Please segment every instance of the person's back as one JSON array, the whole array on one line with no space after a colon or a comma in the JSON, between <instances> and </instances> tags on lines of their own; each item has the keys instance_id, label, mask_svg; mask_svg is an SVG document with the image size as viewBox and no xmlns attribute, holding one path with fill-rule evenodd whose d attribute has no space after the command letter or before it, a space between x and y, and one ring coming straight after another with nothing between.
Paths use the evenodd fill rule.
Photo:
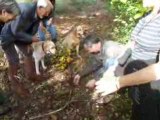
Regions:
<instances>
[{"instance_id":1,"label":"person's back","mask_svg":"<svg viewBox=\"0 0 160 120\"><path fill-rule=\"evenodd\" d=\"M34 35L37 31L39 23L39 17L38 19L35 15L36 11L36 4L31 4L33 5L25 5L27 6L24 10L24 8L21 9L20 7L21 13L21 15L16 18L18 19L14 19L16 20L9 22L11 23L5 24L5 25L2 30L2 34L9 34L13 36L11 37L14 37L19 41L27 43L31 43L32 39L32 35ZM4 41L7 43L8 41L9 40Z\"/></svg>"},{"instance_id":2,"label":"person's back","mask_svg":"<svg viewBox=\"0 0 160 120\"><path fill-rule=\"evenodd\" d=\"M113 41L104 41L101 51L102 60L103 62L103 66L107 69L114 64L118 64L117 61L118 63L118 58L124 51L124 46L121 44L117 42Z\"/></svg>"},{"instance_id":3,"label":"person's back","mask_svg":"<svg viewBox=\"0 0 160 120\"><path fill-rule=\"evenodd\" d=\"M17 3L32 3L32 0L16 0Z\"/></svg>"},{"instance_id":4,"label":"person's back","mask_svg":"<svg viewBox=\"0 0 160 120\"><path fill-rule=\"evenodd\" d=\"M29 9L27 8L33 5L33 4L32 0L16 0L16 2L17 2L19 7L21 11L22 13L23 11Z\"/></svg>"},{"instance_id":5,"label":"person's back","mask_svg":"<svg viewBox=\"0 0 160 120\"><path fill-rule=\"evenodd\" d=\"M3 29L4 24L16 18L16 16L20 15L20 11L18 6L16 2L13 0L0 0L0 32L1 34L2 27ZM5 93L5 92L0 89L0 106L1 110L0 111L0 115L4 115L10 111L11 110L8 103L9 101L7 100L10 100L6 97L8 97ZM3 42L1 41L5 40L7 40L5 39L9 37L6 37L10 35L4 35L0 34L0 47L0 52L2 52L2 48L1 47L3 46Z\"/></svg>"},{"instance_id":6,"label":"person's back","mask_svg":"<svg viewBox=\"0 0 160 120\"><path fill-rule=\"evenodd\" d=\"M108 41L105 41L103 44L102 50L101 51L103 55L104 59L113 58L115 58L120 55L123 51L124 46L121 44L117 42L111 41L112 40Z\"/></svg>"}]
</instances>

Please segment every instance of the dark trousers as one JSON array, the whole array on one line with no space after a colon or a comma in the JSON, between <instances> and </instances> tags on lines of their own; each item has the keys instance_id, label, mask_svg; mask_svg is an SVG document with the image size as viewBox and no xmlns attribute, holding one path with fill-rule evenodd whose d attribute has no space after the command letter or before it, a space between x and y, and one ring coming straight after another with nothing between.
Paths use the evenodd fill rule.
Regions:
<instances>
[{"instance_id":1,"label":"dark trousers","mask_svg":"<svg viewBox=\"0 0 160 120\"><path fill-rule=\"evenodd\" d=\"M29 44L17 43L13 43L9 44L6 48L5 46L4 48L2 47L5 53L8 61L10 65L11 64L12 65L13 64L14 65L18 65L19 63L19 54L20 54L25 57L32 57L32 52L30 48L30 45ZM15 44L18 49L18 52L17 49L15 48Z\"/></svg>"},{"instance_id":2,"label":"dark trousers","mask_svg":"<svg viewBox=\"0 0 160 120\"><path fill-rule=\"evenodd\" d=\"M129 90L129 95L132 100L133 104L132 105L132 115L131 119L134 120L160 120L160 81L155 81L153 82L141 85L133 86L128 88ZM148 66L148 64L151 64L155 62L154 60L147 61L137 60L129 60L129 62L124 66L123 67L121 66L116 70L116 74L119 75L127 74L135 72L143 68ZM118 70L120 71L117 71Z\"/></svg>"}]
</instances>

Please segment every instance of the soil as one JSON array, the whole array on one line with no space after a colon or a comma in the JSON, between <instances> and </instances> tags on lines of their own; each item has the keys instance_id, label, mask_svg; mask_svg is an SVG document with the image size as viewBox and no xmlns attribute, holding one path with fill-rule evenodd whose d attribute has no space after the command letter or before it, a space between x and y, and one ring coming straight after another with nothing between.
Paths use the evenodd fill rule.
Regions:
<instances>
[{"instance_id":1,"label":"soil","mask_svg":"<svg viewBox=\"0 0 160 120\"><path fill-rule=\"evenodd\" d=\"M128 97L127 93L123 93L119 94L115 93L112 98L108 103L103 104L99 104L92 100L93 91L85 88L85 85L90 78L92 78L92 75L80 81L80 85L76 86L72 84L72 79L70 71L67 68L63 70L58 70L55 66L56 63L53 64L49 62L46 62L48 67L47 73L51 74L50 78L41 83L37 84L32 83L25 78L23 74L23 70L19 69L19 76L21 81L30 92L31 94L29 98L23 99L20 98L14 93L9 89L10 87L7 75L7 64L0 64L0 87L4 93L7 97L7 101L2 108L10 106L11 110L4 115L0 116L0 120L129 120L131 111L131 103ZM99 36L104 39L108 39L112 38L112 28L114 24L112 23L113 17L107 13L99 12L96 13L91 13L87 15L79 16L81 15L69 15L57 16L54 23L57 27L58 35L59 46L65 35L66 31L68 31L73 25L78 24L87 26L88 31L93 31ZM79 52L84 62L83 62L76 57L72 57L73 61L67 65L76 67L75 66L82 69L86 64L87 59L88 61L88 54L83 51L83 49ZM2 57L1 57L1 63L6 60ZM49 35L47 39L51 38ZM72 69L72 67L69 68Z\"/></svg>"}]
</instances>

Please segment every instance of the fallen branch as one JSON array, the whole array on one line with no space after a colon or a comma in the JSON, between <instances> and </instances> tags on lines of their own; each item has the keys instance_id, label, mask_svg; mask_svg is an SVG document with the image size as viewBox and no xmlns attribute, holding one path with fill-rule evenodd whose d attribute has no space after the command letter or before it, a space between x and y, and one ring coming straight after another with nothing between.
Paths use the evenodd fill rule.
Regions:
<instances>
[{"instance_id":1,"label":"fallen branch","mask_svg":"<svg viewBox=\"0 0 160 120\"><path fill-rule=\"evenodd\" d=\"M62 107L54 111L40 115L28 118L30 119L28 120L33 120L39 118L43 118L41 117L47 116L53 114L54 114L63 110L71 103L74 101L72 100L71 99L72 93L73 91L71 89L69 96L69 100L71 101L68 102Z\"/></svg>"},{"instance_id":2,"label":"fallen branch","mask_svg":"<svg viewBox=\"0 0 160 120\"><path fill-rule=\"evenodd\" d=\"M54 114L59 112L65 109L72 101L71 101L67 103L65 103L67 104L62 107L54 111L40 115L28 118L30 119L28 120L33 120L39 118L40 118Z\"/></svg>"},{"instance_id":3,"label":"fallen branch","mask_svg":"<svg viewBox=\"0 0 160 120\"><path fill-rule=\"evenodd\" d=\"M70 100L72 101L70 101L67 103L62 107L54 111L40 115L28 118L30 119L28 120L32 120L40 118L54 114L55 114L63 110L70 104L74 102L82 101L83 100ZM84 100L83 101L88 102L88 100Z\"/></svg>"}]
</instances>

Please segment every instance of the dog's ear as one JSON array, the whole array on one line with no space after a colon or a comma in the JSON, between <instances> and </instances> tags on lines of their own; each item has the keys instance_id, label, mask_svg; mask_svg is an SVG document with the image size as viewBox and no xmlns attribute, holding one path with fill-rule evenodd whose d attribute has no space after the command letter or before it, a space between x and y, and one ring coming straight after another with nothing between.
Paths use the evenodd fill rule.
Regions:
<instances>
[{"instance_id":1,"label":"dog's ear","mask_svg":"<svg viewBox=\"0 0 160 120\"><path fill-rule=\"evenodd\" d=\"M55 54L56 50L56 48L55 44L51 41L45 41L43 46L45 47L43 48L46 53L48 53Z\"/></svg>"},{"instance_id":2,"label":"dog's ear","mask_svg":"<svg viewBox=\"0 0 160 120\"><path fill-rule=\"evenodd\" d=\"M82 26L80 25L76 27L76 35L78 38L82 37L83 39L84 35L84 31Z\"/></svg>"}]
</instances>

